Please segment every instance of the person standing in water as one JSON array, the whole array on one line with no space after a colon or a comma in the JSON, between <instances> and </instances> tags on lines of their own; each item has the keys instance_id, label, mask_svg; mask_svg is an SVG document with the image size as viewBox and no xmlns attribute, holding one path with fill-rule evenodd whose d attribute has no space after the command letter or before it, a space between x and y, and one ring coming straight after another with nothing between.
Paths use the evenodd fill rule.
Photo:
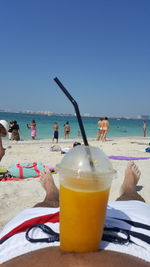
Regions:
<instances>
[{"instance_id":1,"label":"person standing in water","mask_svg":"<svg viewBox=\"0 0 150 267\"><path fill-rule=\"evenodd\" d=\"M53 126L54 132L54 133L52 141L53 143L55 139L57 144L58 143L58 139L59 135L58 130L59 127L57 122L55 122Z\"/></svg>"},{"instance_id":2,"label":"person standing in water","mask_svg":"<svg viewBox=\"0 0 150 267\"><path fill-rule=\"evenodd\" d=\"M29 126L27 123L27 127L30 128L31 128L31 137L34 141L35 140L36 134L36 124L35 120L32 120L31 124Z\"/></svg>"},{"instance_id":3,"label":"person standing in water","mask_svg":"<svg viewBox=\"0 0 150 267\"><path fill-rule=\"evenodd\" d=\"M97 141L101 140L102 136L102 132L103 122L103 118L101 118L98 120L97 127L97 131L98 129L97 136Z\"/></svg>"},{"instance_id":4,"label":"person standing in water","mask_svg":"<svg viewBox=\"0 0 150 267\"><path fill-rule=\"evenodd\" d=\"M69 138L70 128L70 127L68 120L64 126L64 137L65 139Z\"/></svg>"},{"instance_id":5,"label":"person standing in water","mask_svg":"<svg viewBox=\"0 0 150 267\"><path fill-rule=\"evenodd\" d=\"M13 128L14 122L12 119L9 123L8 136L9 140L11 140Z\"/></svg>"},{"instance_id":6,"label":"person standing in water","mask_svg":"<svg viewBox=\"0 0 150 267\"><path fill-rule=\"evenodd\" d=\"M105 117L102 122L102 141L106 141L106 136L109 129L109 122L107 117Z\"/></svg>"},{"instance_id":7,"label":"person standing in water","mask_svg":"<svg viewBox=\"0 0 150 267\"><path fill-rule=\"evenodd\" d=\"M18 126L17 121L14 121L14 123L12 127L12 133L11 140L19 141L20 139L19 128L19 124Z\"/></svg>"},{"instance_id":8,"label":"person standing in water","mask_svg":"<svg viewBox=\"0 0 150 267\"><path fill-rule=\"evenodd\" d=\"M146 137L146 133L147 125L145 120L143 123L143 133L144 137Z\"/></svg>"}]
</instances>

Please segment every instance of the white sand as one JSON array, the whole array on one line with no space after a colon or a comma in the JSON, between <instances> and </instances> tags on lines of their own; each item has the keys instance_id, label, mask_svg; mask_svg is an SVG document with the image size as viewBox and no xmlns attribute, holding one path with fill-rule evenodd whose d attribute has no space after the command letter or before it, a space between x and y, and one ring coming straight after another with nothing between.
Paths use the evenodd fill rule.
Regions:
<instances>
[{"instance_id":1,"label":"white sand","mask_svg":"<svg viewBox=\"0 0 150 267\"><path fill-rule=\"evenodd\" d=\"M0 182L0 231L6 223L14 216L20 211L26 208L34 206L38 202L42 201L45 195L45 192L40 183L40 178L32 178L19 181ZM45 148L52 144L47 140L35 141L22 141L18 142L10 141L3 140L3 145L7 148L5 155L0 163L0 167L9 167L14 164L18 163L31 162L41 162L46 165L54 166L59 163L63 156L60 152L52 152ZM125 156L146 157L150 157L150 153L143 152L141 150L147 147L150 139L144 138L133 137L131 138L115 138L104 143L96 141L89 141L90 145L97 146L101 148L106 155ZM139 193L145 198L146 202L150 204L150 194L149 196L150 188L150 160L138 160L135 161L138 165L142 173L141 178L139 182ZM123 180L124 172L127 165L127 160L111 160L113 168L117 170L117 178L113 182L110 194L110 201L115 200L118 195L120 186ZM62 140L59 144L62 148L73 144L73 140L71 140L66 142ZM58 187L59 185L58 174L54 174L54 179ZM12 146L9 148L7 147Z\"/></svg>"}]
</instances>

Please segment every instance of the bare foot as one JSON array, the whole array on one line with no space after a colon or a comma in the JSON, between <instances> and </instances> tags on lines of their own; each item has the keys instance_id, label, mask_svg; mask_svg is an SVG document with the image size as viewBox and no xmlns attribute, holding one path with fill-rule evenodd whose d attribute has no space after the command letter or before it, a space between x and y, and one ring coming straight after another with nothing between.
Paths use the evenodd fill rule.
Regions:
<instances>
[{"instance_id":1,"label":"bare foot","mask_svg":"<svg viewBox=\"0 0 150 267\"><path fill-rule=\"evenodd\" d=\"M53 177L49 169L47 168L46 168L42 171L41 176L41 177L40 181L42 185L46 192L50 192L48 191L52 189L50 188L56 187L54 182Z\"/></svg>"},{"instance_id":2,"label":"bare foot","mask_svg":"<svg viewBox=\"0 0 150 267\"><path fill-rule=\"evenodd\" d=\"M44 170L41 174L41 180L40 180L42 185L46 192L46 196L44 201L40 203L39 203L34 207L58 207L59 205L59 191L54 182L52 175L49 170L50 169L44 169Z\"/></svg>"},{"instance_id":3,"label":"bare foot","mask_svg":"<svg viewBox=\"0 0 150 267\"><path fill-rule=\"evenodd\" d=\"M132 161L130 162L129 162L127 167L125 171L125 176L124 181L121 187L120 192L121 195L125 193L125 192L130 190L131 191L136 191L136 186L140 178L141 173L136 164Z\"/></svg>"},{"instance_id":4,"label":"bare foot","mask_svg":"<svg viewBox=\"0 0 150 267\"><path fill-rule=\"evenodd\" d=\"M125 179L132 176L133 181L134 179L134 183L136 186L140 178L141 173L137 165L132 161L130 162L129 162L127 167L125 171Z\"/></svg>"}]
</instances>

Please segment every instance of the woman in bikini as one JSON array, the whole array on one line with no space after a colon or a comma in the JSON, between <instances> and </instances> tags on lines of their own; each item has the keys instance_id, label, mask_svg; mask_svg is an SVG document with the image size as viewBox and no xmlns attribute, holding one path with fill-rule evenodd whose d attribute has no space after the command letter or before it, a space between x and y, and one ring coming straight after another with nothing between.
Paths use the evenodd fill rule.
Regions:
<instances>
[{"instance_id":1,"label":"woman in bikini","mask_svg":"<svg viewBox=\"0 0 150 267\"><path fill-rule=\"evenodd\" d=\"M109 122L107 117L105 117L102 122L102 141L106 141L106 136L109 129Z\"/></svg>"}]
</instances>

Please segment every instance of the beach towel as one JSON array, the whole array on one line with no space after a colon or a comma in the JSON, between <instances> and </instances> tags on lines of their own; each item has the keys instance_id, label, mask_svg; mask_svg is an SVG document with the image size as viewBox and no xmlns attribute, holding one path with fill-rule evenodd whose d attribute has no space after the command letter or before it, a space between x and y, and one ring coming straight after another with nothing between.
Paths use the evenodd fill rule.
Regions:
<instances>
[{"instance_id":1,"label":"beach towel","mask_svg":"<svg viewBox=\"0 0 150 267\"><path fill-rule=\"evenodd\" d=\"M49 170L52 174L56 174L57 172L56 173L56 168L54 166L48 165L44 165L44 167L49 169Z\"/></svg>"},{"instance_id":2,"label":"beach towel","mask_svg":"<svg viewBox=\"0 0 150 267\"><path fill-rule=\"evenodd\" d=\"M150 159L150 157L135 157L121 156L108 156L109 159L118 160L145 160Z\"/></svg>"},{"instance_id":3,"label":"beach towel","mask_svg":"<svg viewBox=\"0 0 150 267\"><path fill-rule=\"evenodd\" d=\"M9 172L12 177L21 178L22 180L22 178L39 177L41 176L41 173L44 169L44 165L42 163L38 163L34 162L32 163L28 163L16 164L12 166L9 168L8 169Z\"/></svg>"},{"instance_id":4,"label":"beach towel","mask_svg":"<svg viewBox=\"0 0 150 267\"><path fill-rule=\"evenodd\" d=\"M0 180L1 182L12 181L19 181L19 178L13 177L5 177Z\"/></svg>"}]
</instances>

